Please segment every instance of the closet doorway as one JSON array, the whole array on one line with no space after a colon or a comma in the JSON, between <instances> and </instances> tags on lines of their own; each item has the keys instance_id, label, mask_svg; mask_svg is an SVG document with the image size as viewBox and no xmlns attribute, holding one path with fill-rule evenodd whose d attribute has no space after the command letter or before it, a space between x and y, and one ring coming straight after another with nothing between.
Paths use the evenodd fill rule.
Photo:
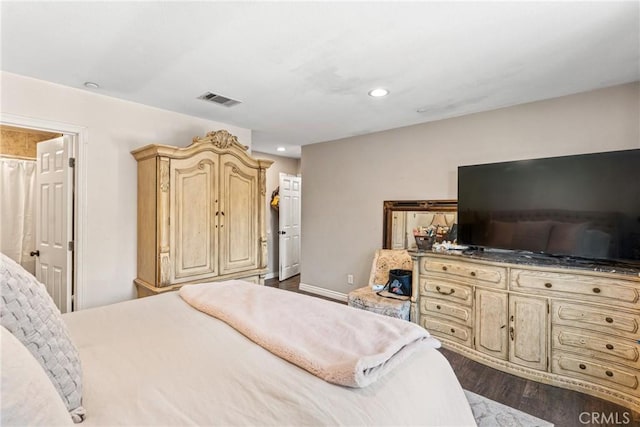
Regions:
<instances>
[{"instance_id":1,"label":"closet doorway","mask_svg":"<svg viewBox=\"0 0 640 427\"><path fill-rule=\"evenodd\" d=\"M75 173L77 145L77 135L60 130L21 127L14 124L8 125L3 122L0 126L2 143L0 147L0 170L2 174L0 185L0 195L2 202L2 214L0 232L0 250L20 264L41 281L62 313L75 310L74 298L76 280L75 267L77 258L74 237L76 233L75 218Z\"/></svg>"}]
</instances>

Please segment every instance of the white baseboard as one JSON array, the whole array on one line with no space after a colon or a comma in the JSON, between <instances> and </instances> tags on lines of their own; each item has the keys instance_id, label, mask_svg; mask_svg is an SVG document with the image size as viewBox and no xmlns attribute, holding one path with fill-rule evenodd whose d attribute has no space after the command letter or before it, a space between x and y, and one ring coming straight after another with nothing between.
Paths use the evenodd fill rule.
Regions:
<instances>
[{"instance_id":1,"label":"white baseboard","mask_svg":"<svg viewBox=\"0 0 640 427\"><path fill-rule=\"evenodd\" d=\"M265 280L270 279L277 277L277 274L274 272L270 272L265 275Z\"/></svg>"},{"instance_id":2,"label":"white baseboard","mask_svg":"<svg viewBox=\"0 0 640 427\"><path fill-rule=\"evenodd\" d=\"M347 301L347 294L307 284L303 283L299 283L299 288L300 290L329 298L345 302Z\"/></svg>"}]
</instances>

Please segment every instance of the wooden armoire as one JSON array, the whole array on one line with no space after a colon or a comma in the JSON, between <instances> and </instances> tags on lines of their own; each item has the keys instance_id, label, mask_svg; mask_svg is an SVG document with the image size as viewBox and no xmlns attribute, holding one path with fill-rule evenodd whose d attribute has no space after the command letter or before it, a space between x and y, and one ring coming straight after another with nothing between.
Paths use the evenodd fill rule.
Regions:
<instances>
[{"instance_id":1,"label":"wooden armoire","mask_svg":"<svg viewBox=\"0 0 640 427\"><path fill-rule=\"evenodd\" d=\"M186 284L233 279L242 279L263 285L267 261L267 246L265 232L265 219L266 169L274 162L252 158L247 152L247 148L238 142L237 137L224 130L208 132L205 137L194 137L192 144L185 148L153 144L131 151L138 163L137 258L137 277L135 281L139 298L176 289Z\"/></svg>"}]
</instances>

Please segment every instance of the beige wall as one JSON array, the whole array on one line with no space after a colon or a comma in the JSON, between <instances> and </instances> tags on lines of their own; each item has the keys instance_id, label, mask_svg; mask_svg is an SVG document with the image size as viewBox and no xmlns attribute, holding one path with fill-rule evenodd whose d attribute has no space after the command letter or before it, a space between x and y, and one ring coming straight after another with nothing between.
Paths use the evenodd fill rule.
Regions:
<instances>
[{"instance_id":1,"label":"beige wall","mask_svg":"<svg viewBox=\"0 0 640 427\"><path fill-rule=\"evenodd\" d=\"M374 251L382 245L382 205L384 200L439 199L457 198L457 167L461 165L634 148L640 148L640 84L636 82L610 88L445 120L344 139L339 141L302 146L301 170L304 180L302 211L302 283L340 293L347 293L352 289L366 284ZM347 274L354 274L355 286L349 286L346 281Z\"/></svg>"},{"instance_id":2,"label":"beige wall","mask_svg":"<svg viewBox=\"0 0 640 427\"><path fill-rule=\"evenodd\" d=\"M73 125L86 128L87 142L85 149L86 181L82 183L86 191L86 205L83 211L86 222L85 239L83 262L84 277L79 287L84 291L79 300L82 308L97 306L133 298L135 290L132 282L136 275L136 185L137 175L136 162L129 151L150 143L185 146L190 144L193 136L202 136L210 130L226 129L236 136L242 144L251 146L251 130L218 122L197 118L101 95L97 92L67 87L9 73L0 72L0 83L2 90L0 101L0 113Z\"/></svg>"},{"instance_id":3,"label":"beige wall","mask_svg":"<svg viewBox=\"0 0 640 427\"><path fill-rule=\"evenodd\" d=\"M272 155L260 152L252 152L255 157L275 161L267 171L266 176L266 210L267 214L265 224L266 224L268 247L268 271L266 278L278 277L279 237L277 233L279 229L279 219L278 212L270 207L271 194L279 185L279 176L280 172L292 175L298 175L300 171L300 163L299 159L285 157Z\"/></svg>"}]
</instances>

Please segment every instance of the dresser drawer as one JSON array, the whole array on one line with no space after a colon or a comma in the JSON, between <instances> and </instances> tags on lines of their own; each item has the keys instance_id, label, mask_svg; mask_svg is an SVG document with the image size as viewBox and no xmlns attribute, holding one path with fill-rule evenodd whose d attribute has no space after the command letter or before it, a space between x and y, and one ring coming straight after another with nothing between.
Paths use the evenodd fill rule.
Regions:
<instances>
[{"instance_id":1,"label":"dresser drawer","mask_svg":"<svg viewBox=\"0 0 640 427\"><path fill-rule=\"evenodd\" d=\"M640 343L632 340L625 340L603 334L596 333L591 331L577 329L555 325L552 332L553 336L553 349L577 353L584 357L591 359L616 362L640 371Z\"/></svg>"},{"instance_id":2,"label":"dresser drawer","mask_svg":"<svg viewBox=\"0 0 640 427\"><path fill-rule=\"evenodd\" d=\"M450 260L437 259L427 257L423 259L422 272L426 274L433 273L443 274L460 279L470 284L479 284L500 289L506 289L506 268L490 266L471 262L465 262Z\"/></svg>"},{"instance_id":3,"label":"dresser drawer","mask_svg":"<svg viewBox=\"0 0 640 427\"><path fill-rule=\"evenodd\" d=\"M472 343L472 337L471 328L457 324L446 319L429 315L421 315L421 325L434 336L450 340L466 346L471 347Z\"/></svg>"},{"instance_id":4,"label":"dresser drawer","mask_svg":"<svg viewBox=\"0 0 640 427\"><path fill-rule=\"evenodd\" d=\"M552 364L552 373L569 376L569 377L581 379L606 386L613 387L616 389L636 396L640 396L639 381L639 373L637 369L629 369L606 362L597 361L591 360L585 357L575 356L561 352L554 352Z\"/></svg>"},{"instance_id":5,"label":"dresser drawer","mask_svg":"<svg viewBox=\"0 0 640 427\"><path fill-rule=\"evenodd\" d=\"M471 307L466 306L449 301L430 298L422 298L420 302L421 307L420 312L428 316L433 315L441 315L450 317L468 326L472 326L472 311Z\"/></svg>"},{"instance_id":6,"label":"dresser drawer","mask_svg":"<svg viewBox=\"0 0 640 427\"><path fill-rule=\"evenodd\" d=\"M585 304L557 301L552 301L552 323L555 324L569 326L582 329L588 329L598 331L605 334L633 339L637 340L640 333L640 315L635 313L619 310L614 307L600 306L594 306Z\"/></svg>"},{"instance_id":7,"label":"dresser drawer","mask_svg":"<svg viewBox=\"0 0 640 427\"><path fill-rule=\"evenodd\" d=\"M561 295L603 303L612 303L634 308L640 308L640 281L615 279L586 275L517 269L511 269L510 290L547 295Z\"/></svg>"},{"instance_id":8,"label":"dresser drawer","mask_svg":"<svg viewBox=\"0 0 640 427\"><path fill-rule=\"evenodd\" d=\"M436 278L420 276L420 293L427 297L435 297L470 306L472 304L473 292L473 288L470 286L446 280L443 280Z\"/></svg>"}]
</instances>

